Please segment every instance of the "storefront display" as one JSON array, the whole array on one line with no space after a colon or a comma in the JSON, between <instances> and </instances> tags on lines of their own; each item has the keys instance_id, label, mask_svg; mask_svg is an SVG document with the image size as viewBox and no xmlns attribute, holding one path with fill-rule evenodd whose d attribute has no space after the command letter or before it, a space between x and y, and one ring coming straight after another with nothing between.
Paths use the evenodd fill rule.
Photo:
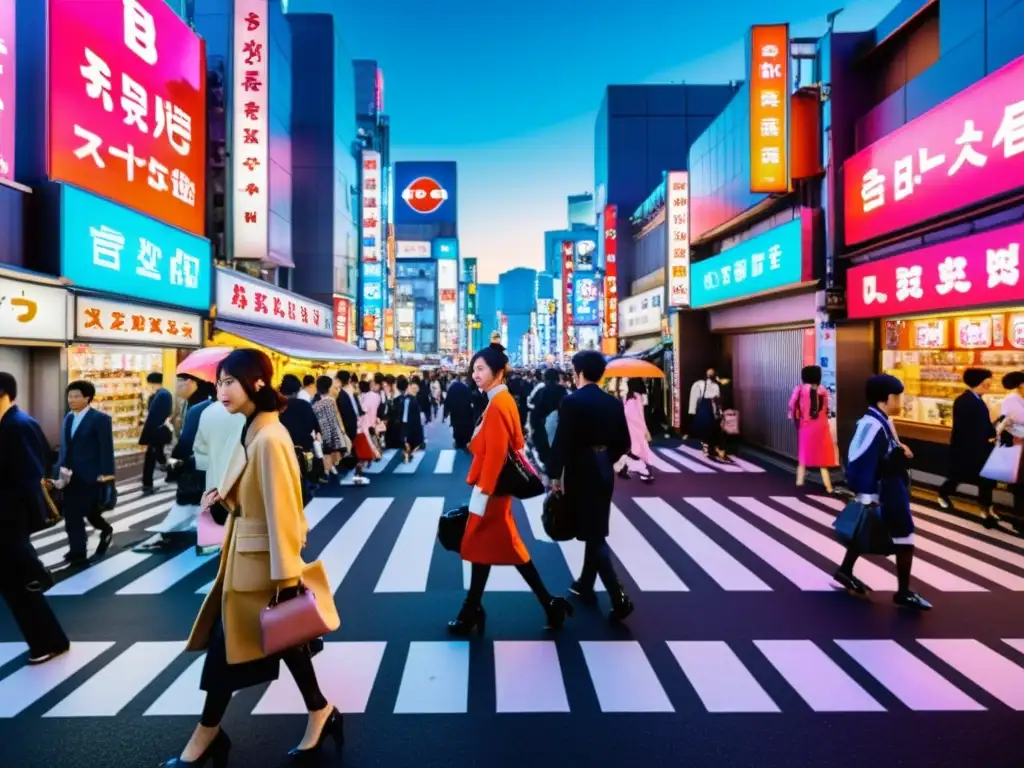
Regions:
<instances>
[{"instance_id":1,"label":"storefront display","mask_svg":"<svg viewBox=\"0 0 1024 768\"><path fill-rule=\"evenodd\" d=\"M67 292L63 287L32 282L0 276L0 340L22 342L31 341L65 343L67 328Z\"/></svg>"}]
</instances>

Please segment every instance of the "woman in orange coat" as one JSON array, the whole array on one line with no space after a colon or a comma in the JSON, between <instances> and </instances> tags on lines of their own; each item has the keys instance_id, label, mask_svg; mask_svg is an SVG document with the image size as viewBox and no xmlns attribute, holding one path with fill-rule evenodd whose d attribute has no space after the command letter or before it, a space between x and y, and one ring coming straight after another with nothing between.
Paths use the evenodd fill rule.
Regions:
<instances>
[{"instance_id":1,"label":"woman in orange coat","mask_svg":"<svg viewBox=\"0 0 1024 768\"><path fill-rule=\"evenodd\" d=\"M476 629L482 634L487 616L481 602L492 565L514 565L532 590L546 613L547 628L558 629L573 612L571 604L564 597L553 597L547 590L519 534L512 512L512 497L494 495L501 472L510 450L523 451L524 444L518 408L505 383L508 359L501 344L494 343L475 354L471 362L472 377L479 388L487 394L488 404L469 445L474 458L466 482L474 487L469 504L469 516L461 548L461 558L472 564L471 582L465 602L457 617L447 625L451 633L464 636Z\"/></svg>"}]
</instances>

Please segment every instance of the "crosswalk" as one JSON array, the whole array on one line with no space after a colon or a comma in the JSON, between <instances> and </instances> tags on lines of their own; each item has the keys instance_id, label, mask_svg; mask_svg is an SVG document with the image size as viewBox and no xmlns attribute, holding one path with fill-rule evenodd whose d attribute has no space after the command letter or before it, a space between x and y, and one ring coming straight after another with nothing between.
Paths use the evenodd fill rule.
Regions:
<instances>
[{"instance_id":1,"label":"crosswalk","mask_svg":"<svg viewBox=\"0 0 1024 768\"><path fill-rule=\"evenodd\" d=\"M719 714L810 712L814 713L1024 711L1024 638L984 640L969 638L794 640L790 639L635 641L503 640L383 642L328 642L314 661L322 691L343 713L446 714L494 713L505 714L589 712L616 713L704 712ZM204 697L198 686L203 657L185 652L182 640L124 643L91 640L74 643L69 653L41 667L25 665L26 649L22 643L0 643L0 717L98 718L132 714L150 717L200 715ZM306 710L292 678L285 674L262 690L250 711L252 715L292 715Z\"/></svg>"},{"instance_id":2,"label":"crosswalk","mask_svg":"<svg viewBox=\"0 0 1024 768\"><path fill-rule=\"evenodd\" d=\"M816 495L742 496L649 496L617 497L612 509L608 542L630 592L827 592L838 589L831 575L845 552L833 537L831 524L844 502ZM464 497L422 496L363 496L361 488L354 498L315 498L305 510L310 527L305 559L323 561L335 590L371 591L376 594L410 594L469 586L469 566L436 543L436 526L441 512L464 503ZM1024 592L1024 539L915 504L918 527L914 579L918 588L929 593ZM110 597L208 593L216 572L215 555L198 555L191 549L176 554L119 552L73 573L47 592L54 599L96 594ZM584 553L581 541L552 542L542 530L542 497L515 503L514 514L532 556L548 582L559 589L581 571ZM895 566L889 559L871 557L859 561L856 575L877 592L896 591ZM529 592L529 588L513 567L494 567L487 589L491 592ZM160 514L159 504L138 511L129 503L114 526L124 526L132 519ZM358 563L361 576L358 585L347 578Z\"/></svg>"}]
</instances>

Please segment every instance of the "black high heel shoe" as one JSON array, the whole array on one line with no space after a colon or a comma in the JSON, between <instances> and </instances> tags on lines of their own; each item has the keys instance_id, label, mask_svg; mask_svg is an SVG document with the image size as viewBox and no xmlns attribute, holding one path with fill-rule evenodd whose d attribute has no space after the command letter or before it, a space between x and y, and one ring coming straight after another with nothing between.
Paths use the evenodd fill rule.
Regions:
<instances>
[{"instance_id":1,"label":"black high heel shoe","mask_svg":"<svg viewBox=\"0 0 1024 768\"><path fill-rule=\"evenodd\" d=\"M339 750L344 744L344 723L342 714L334 707L328 717L315 744L311 748L303 749L296 747L288 752L288 756L296 759L300 759L318 752L322 747L327 738L331 737L335 740L336 746Z\"/></svg>"},{"instance_id":2,"label":"black high heel shoe","mask_svg":"<svg viewBox=\"0 0 1024 768\"><path fill-rule=\"evenodd\" d=\"M211 763L214 768L226 768L231 747L231 741L225 732L221 730L196 761L184 761L178 756L163 763L161 768L197 768Z\"/></svg>"},{"instance_id":3,"label":"black high heel shoe","mask_svg":"<svg viewBox=\"0 0 1024 768\"><path fill-rule=\"evenodd\" d=\"M574 607L565 597L554 597L544 607L547 618L547 623L544 629L556 630L562 627L567 617L571 618L574 614Z\"/></svg>"},{"instance_id":4,"label":"black high heel shoe","mask_svg":"<svg viewBox=\"0 0 1024 768\"><path fill-rule=\"evenodd\" d=\"M484 635L486 620L486 614L482 606L464 603L457 617L447 625L449 633L466 638L476 629L479 635Z\"/></svg>"}]
</instances>

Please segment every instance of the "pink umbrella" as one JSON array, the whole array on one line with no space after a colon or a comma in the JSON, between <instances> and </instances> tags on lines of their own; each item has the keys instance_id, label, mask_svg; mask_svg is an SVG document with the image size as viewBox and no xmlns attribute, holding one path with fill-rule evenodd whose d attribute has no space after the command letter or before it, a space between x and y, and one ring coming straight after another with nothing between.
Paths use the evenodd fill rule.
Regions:
<instances>
[{"instance_id":1,"label":"pink umbrella","mask_svg":"<svg viewBox=\"0 0 1024 768\"><path fill-rule=\"evenodd\" d=\"M194 351L183 361L178 365L176 375L188 375L200 380L210 383L215 383L217 367L221 361L227 357L234 349L230 347L210 347Z\"/></svg>"}]
</instances>

